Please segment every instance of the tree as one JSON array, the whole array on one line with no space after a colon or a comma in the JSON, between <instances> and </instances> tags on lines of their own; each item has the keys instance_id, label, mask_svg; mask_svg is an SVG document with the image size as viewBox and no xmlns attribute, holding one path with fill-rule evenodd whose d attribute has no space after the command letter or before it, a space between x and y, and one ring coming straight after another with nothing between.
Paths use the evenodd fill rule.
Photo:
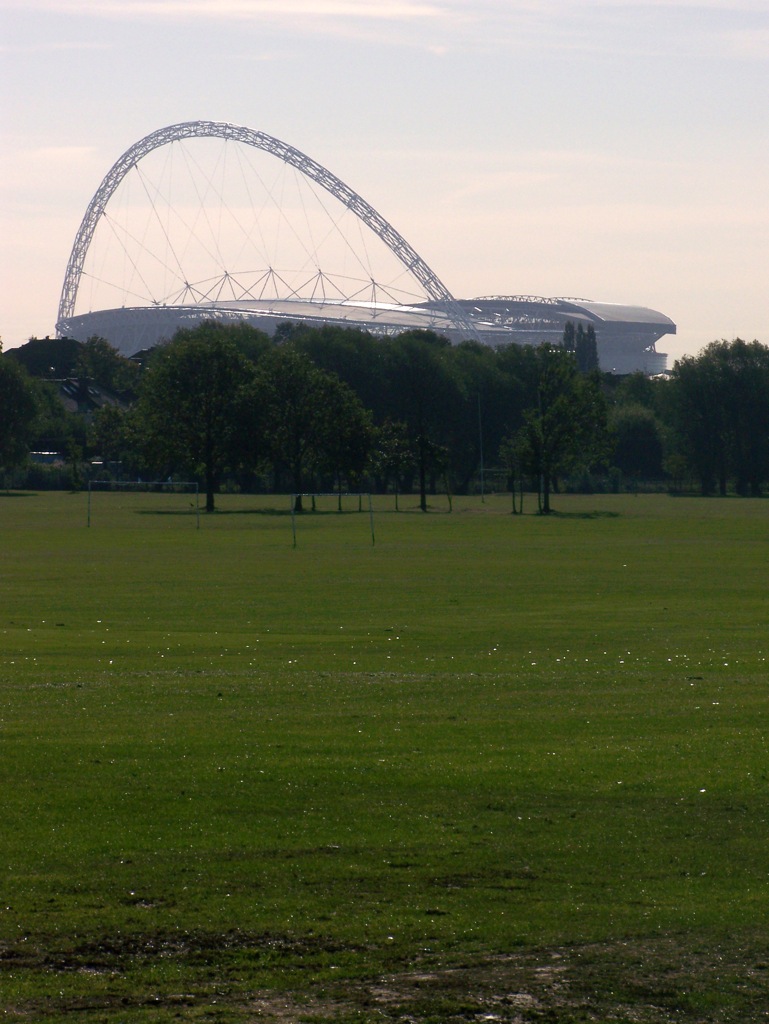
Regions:
<instances>
[{"instance_id":1,"label":"tree","mask_svg":"<svg viewBox=\"0 0 769 1024\"><path fill-rule=\"evenodd\" d=\"M341 383L338 378L315 367L310 359L290 343L283 343L271 351L260 363L249 398L254 404L266 450L276 472L285 466L291 477L297 512L302 510L302 494L307 473L313 468L324 464L334 475L361 470L365 461L357 450L353 437L356 429L368 431L368 420L352 391ZM339 438L333 439L334 429L339 431Z\"/></svg>"},{"instance_id":2,"label":"tree","mask_svg":"<svg viewBox=\"0 0 769 1024\"><path fill-rule=\"evenodd\" d=\"M769 349L756 341L748 343L739 338L719 346L724 368L727 414L730 425L730 466L737 494L757 496L761 494L763 484L769 479Z\"/></svg>"},{"instance_id":3,"label":"tree","mask_svg":"<svg viewBox=\"0 0 769 1024\"><path fill-rule=\"evenodd\" d=\"M137 363L120 355L109 343L106 339L97 336L93 336L80 346L75 371L76 376L89 380L119 396L134 399L137 391L142 370Z\"/></svg>"},{"instance_id":4,"label":"tree","mask_svg":"<svg viewBox=\"0 0 769 1024\"><path fill-rule=\"evenodd\" d=\"M24 370L15 362L0 354L0 466L7 470L23 463L28 455L37 409L32 383Z\"/></svg>"},{"instance_id":5,"label":"tree","mask_svg":"<svg viewBox=\"0 0 769 1024\"><path fill-rule=\"evenodd\" d=\"M576 351L576 331L575 324L571 321L567 321L564 326L562 340L562 347L567 351L573 353Z\"/></svg>"},{"instance_id":6,"label":"tree","mask_svg":"<svg viewBox=\"0 0 769 1024\"><path fill-rule=\"evenodd\" d=\"M580 323L577 329L575 341L575 353L578 370L582 373L589 373L599 369L599 364L596 335L594 327L590 323L585 330Z\"/></svg>"},{"instance_id":7,"label":"tree","mask_svg":"<svg viewBox=\"0 0 769 1024\"><path fill-rule=\"evenodd\" d=\"M607 376L609 380L616 381L616 387L614 391L615 400L618 405L635 404L649 409L659 415L662 392L666 385L667 381L660 378L651 378L639 371L619 378Z\"/></svg>"},{"instance_id":8,"label":"tree","mask_svg":"<svg viewBox=\"0 0 769 1024\"><path fill-rule=\"evenodd\" d=\"M578 370L583 373L588 373L598 369L599 365L596 336L594 327L590 324L585 328L581 322L575 327L573 322L567 321L564 327L562 342L562 347L567 351L575 355Z\"/></svg>"},{"instance_id":9,"label":"tree","mask_svg":"<svg viewBox=\"0 0 769 1024\"><path fill-rule=\"evenodd\" d=\"M206 495L206 512L214 512L215 497L224 471L236 461L238 454L238 432L240 409L253 373L253 366L218 325L206 322L193 329L178 331L172 341L158 350L144 374L137 411L145 455L158 468L162 466L164 472L180 469L203 476Z\"/></svg>"},{"instance_id":10,"label":"tree","mask_svg":"<svg viewBox=\"0 0 769 1024\"><path fill-rule=\"evenodd\" d=\"M490 455L498 450L504 436L520 425L520 408L519 381L505 373L500 365L499 350L473 341L465 341L445 351L445 357L462 401L455 402L450 421L450 430L444 436L444 444L449 447L450 466L456 489L464 493L478 475L480 470L488 465Z\"/></svg>"},{"instance_id":11,"label":"tree","mask_svg":"<svg viewBox=\"0 0 769 1024\"><path fill-rule=\"evenodd\" d=\"M51 382L32 378L30 382L33 388L37 410L32 429L32 437L31 444L34 450L60 453L73 463L82 455L86 442L86 423L84 417L75 412L68 411L61 399L55 384Z\"/></svg>"},{"instance_id":12,"label":"tree","mask_svg":"<svg viewBox=\"0 0 769 1024\"><path fill-rule=\"evenodd\" d=\"M320 384L320 403L318 411L323 421L319 437L317 459L319 467L331 473L338 490L338 507L341 512L341 498L343 481L347 480L350 487L359 487L369 457L373 436L373 426L370 412L366 410L351 388L332 374L323 374L324 379Z\"/></svg>"},{"instance_id":13,"label":"tree","mask_svg":"<svg viewBox=\"0 0 769 1024\"><path fill-rule=\"evenodd\" d=\"M244 321L238 321L233 323L226 323L216 322L210 326L232 342L239 352L255 365L273 348L273 342L267 333Z\"/></svg>"},{"instance_id":14,"label":"tree","mask_svg":"<svg viewBox=\"0 0 769 1024\"><path fill-rule=\"evenodd\" d=\"M387 391L383 373L386 347L386 343L361 330L331 325L316 327L299 324L291 326L290 332L283 330L284 339L287 333L294 348L308 356L317 368L333 374L352 388L365 407L370 410L378 421L382 422L389 414L386 407Z\"/></svg>"},{"instance_id":15,"label":"tree","mask_svg":"<svg viewBox=\"0 0 769 1024\"><path fill-rule=\"evenodd\" d=\"M419 479L420 509L427 512L427 488L429 475L442 472L445 448L450 447L454 423L463 406L464 398L448 354L449 344L445 338L428 331L408 331L387 343L385 370L392 418L406 424Z\"/></svg>"},{"instance_id":16,"label":"tree","mask_svg":"<svg viewBox=\"0 0 769 1024\"><path fill-rule=\"evenodd\" d=\"M717 359L711 356L685 357L675 363L672 377L671 412L681 450L699 478L701 494L710 494L716 482L722 495L726 495L728 474L728 446L726 412L723 401L723 383Z\"/></svg>"},{"instance_id":17,"label":"tree","mask_svg":"<svg viewBox=\"0 0 769 1024\"><path fill-rule=\"evenodd\" d=\"M663 454L662 425L650 409L637 403L630 403L616 407L612 410L609 421L613 442L613 464L627 476L645 479L660 479L663 475Z\"/></svg>"},{"instance_id":18,"label":"tree","mask_svg":"<svg viewBox=\"0 0 769 1024\"><path fill-rule=\"evenodd\" d=\"M71 338L47 338L40 339L33 337L26 343L7 352L6 357L23 366L32 377L47 379L60 379L74 376L81 349L81 343Z\"/></svg>"},{"instance_id":19,"label":"tree","mask_svg":"<svg viewBox=\"0 0 769 1024\"><path fill-rule=\"evenodd\" d=\"M716 485L720 494L725 495L732 479L738 493L758 495L769 476L769 349L756 341L748 343L738 338L731 342L723 341L710 343L697 357L685 357L675 363L672 376L672 416L681 452L699 476L702 493L707 495Z\"/></svg>"},{"instance_id":20,"label":"tree","mask_svg":"<svg viewBox=\"0 0 769 1024\"><path fill-rule=\"evenodd\" d=\"M116 405L109 404L104 406L93 413L88 423L88 444L91 451L110 463L117 463L122 462L128 443L127 421L130 417L124 409Z\"/></svg>"},{"instance_id":21,"label":"tree","mask_svg":"<svg viewBox=\"0 0 769 1024\"><path fill-rule=\"evenodd\" d=\"M535 405L527 410L516 444L523 457L525 466L537 480L540 512L550 514L550 493L556 476L580 464L587 467L604 456L607 448L606 407L596 374L583 375L578 372L573 354L560 347L544 345L537 350L538 375Z\"/></svg>"},{"instance_id":22,"label":"tree","mask_svg":"<svg viewBox=\"0 0 769 1024\"><path fill-rule=\"evenodd\" d=\"M525 435L520 431L514 436L503 439L499 448L499 456L507 471L509 485L512 497L512 514L523 514L523 508L524 476L523 467L527 459L527 448Z\"/></svg>"},{"instance_id":23,"label":"tree","mask_svg":"<svg viewBox=\"0 0 769 1024\"><path fill-rule=\"evenodd\" d=\"M380 480L381 485L385 490L391 477L394 482L395 510L399 512L399 503L398 499L401 479L404 473L412 470L416 467L405 423L387 420L381 427L375 429L371 455L373 472Z\"/></svg>"}]
</instances>

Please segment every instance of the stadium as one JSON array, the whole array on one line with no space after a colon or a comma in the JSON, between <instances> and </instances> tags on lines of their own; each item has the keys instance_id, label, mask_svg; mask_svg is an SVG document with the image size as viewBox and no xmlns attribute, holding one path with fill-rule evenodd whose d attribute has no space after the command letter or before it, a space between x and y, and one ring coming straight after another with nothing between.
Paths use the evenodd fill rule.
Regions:
<instances>
[{"instance_id":1,"label":"stadium","mask_svg":"<svg viewBox=\"0 0 769 1024\"><path fill-rule=\"evenodd\" d=\"M245 321L271 334L281 323L331 324L388 336L415 329L438 332L455 344L468 339L491 345L559 343L567 323L594 328L601 370L618 374L664 372L667 356L656 350L657 341L677 328L666 315L645 307L573 298L549 298L513 294L457 299L394 227L356 192L316 161L276 138L248 128L220 122L193 121L162 128L137 142L113 165L92 198L76 236L66 270L56 327L57 336L83 340L100 335L127 356L171 338L178 328L194 326L204 320ZM202 154L190 148L203 142L226 147Z\"/></svg>"}]
</instances>

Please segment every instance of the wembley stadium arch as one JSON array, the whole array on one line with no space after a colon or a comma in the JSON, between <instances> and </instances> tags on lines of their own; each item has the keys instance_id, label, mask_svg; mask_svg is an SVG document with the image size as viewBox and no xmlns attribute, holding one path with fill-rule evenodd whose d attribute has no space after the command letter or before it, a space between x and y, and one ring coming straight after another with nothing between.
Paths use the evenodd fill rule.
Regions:
<instances>
[{"instance_id":1,"label":"wembley stadium arch","mask_svg":"<svg viewBox=\"0 0 769 1024\"><path fill-rule=\"evenodd\" d=\"M672 319L645 307L579 299L506 294L458 300L399 232L357 193L317 161L266 133L222 122L192 121L161 128L132 145L109 170L87 207L67 263L56 325L57 336L82 340L101 335L124 354L131 355L172 337L177 328L193 326L204 320L245 321L272 334L282 322L347 326L386 336L417 328L439 332L455 343L469 339L492 345L558 343L568 322L595 329L601 368L613 373L658 373L666 369L666 355L655 349L660 338L677 330ZM215 140L228 149L214 154L208 163L183 148L192 140ZM256 163L251 154L293 175L289 183Z\"/></svg>"}]
</instances>

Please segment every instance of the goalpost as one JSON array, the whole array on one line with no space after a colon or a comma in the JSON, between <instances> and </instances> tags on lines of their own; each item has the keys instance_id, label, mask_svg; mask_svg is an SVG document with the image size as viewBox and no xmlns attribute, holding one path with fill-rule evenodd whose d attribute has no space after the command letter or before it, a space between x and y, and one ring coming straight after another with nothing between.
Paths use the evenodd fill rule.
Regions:
<instances>
[{"instance_id":1,"label":"goalpost","mask_svg":"<svg viewBox=\"0 0 769 1024\"><path fill-rule=\"evenodd\" d=\"M337 511L341 512L341 498L358 498L358 512L364 512L363 501L367 499L371 540L372 546L375 545L374 521L372 497L371 492L304 492L290 494L291 527L292 525L293 548L297 546L296 520L297 510L297 500L301 498L310 498L312 503L310 515L316 511L316 498L334 498L338 503Z\"/></svg>"},{"instance_id":2,"label":"goalpost","mask_svg":"<svg viewBox=\"0 0 769 1024\"><path fill-rule=\"evenodd\" d=\"M200 528L199 484L194 481L116 481L104 479L105 480L89 480L88 485L87 516L87 526L91 527L92 509L92 492L94 488L106 491L117 490L132 490L150 493L165 489L171 492L186 493L195 493L195 514L196 530Z\"/></svg>"}]
</instances>

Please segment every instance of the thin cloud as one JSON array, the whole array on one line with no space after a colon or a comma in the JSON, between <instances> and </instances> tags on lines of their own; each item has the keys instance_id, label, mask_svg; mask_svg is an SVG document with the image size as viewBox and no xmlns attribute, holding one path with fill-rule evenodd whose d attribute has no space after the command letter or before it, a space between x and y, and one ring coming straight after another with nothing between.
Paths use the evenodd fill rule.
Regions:
<instances>
[{"instance_id":1,"label":"thin cloud","mask_svg":"<svg viewBox=\"0 0 769 1024\"><path fill-rule=\"evenodd\" d=\"M442 17L446 12L445 6L408 0L396 0L390 3L383 0L3 0L0 7L6 9L43 10L62 14L117 17L170 18L250 19L264 17L288 20L299 16L319 18L348 18L399 21Z\"/></svg>"},{"instance_id":2,"label":"thin cloud","mask_svg":"<svg viewBox=\"0 0 769 1024\"><path fill-rule=\"evenodd\" d=\"M724 37L732 56L740 58L754 58L765 59L769 58L769 27L762 30L748 30L727 32Z\"/></svg>"},{"instance_id":3,"label":"thin cloud","mask_svg":"<svg viewBox=\"0 0 769 1024\"><path fill-rule=\"evenodd\" d=\"M670 11L683 10L705 10L731 14L756 12L766 13L766 0L472 0L449 0L449 6L456 8L471 7L482 19L491 12L536 14L557 19L566 11L628 9L641 12L653 9Z\"/></svg>"},{"instance_id":4,"label":"thin cloud","mask_svg":"<svg viewBox=\"0 0 769 1024\"><path fill-rule=\"evenodd\" d=\"M31 160L54 161L70 164L77 163L82 163L91 159L97 152L96 148L91 146L44 146L31 150L24 155Z\"/></svg>"},{"instance_id":5,"label":"thin cloud","mask_svg":"<svg viewBox=\"0 0 769 1024\"><path fill-rule=\"evenodd\" d=\"M97 175L99 166L99 154L94 146L43 146L32 148L14 147L14 138L6 138L7 147L0 159L0 189L10 196L17 192L27 195L39 189L48 194L54 192L58 203L59 193L54 187L57 182L64 191L69 191L81 171ZM50 168L56 168L56 175L52 177Z\"/></svg>"},{"instance_id":6,"label":"thin cloud","mask_svg":"<svg viewBox=\"0 0 769 1024\"><path fill-rule=\"evenodd\" d=\"M141 24L214 26L218 28L243 26L265 32L290 33L292 38L318 36L421 50L438 60L454 50L470 45L470 30L476 15L466 0L0 0L0 10L15 10L28 16L45 13L71 19L73 23L110 23L131 22Z\"/></svg>"},{"instance_id":7,"label":"thin cloud","mask_svg":"<svg viewBox=\"0 0 769 1024\"><path fill-rule=\"evenodd\" d=\"M447 26L456 31L461 23L463 45L476 49L562 53L660 56L705 55L736 57L764 57L766 53L766 35L769 30L769 11L765 0L472 0L446 0Z\"/></svg>"},{"instance_id":8,"label":"thin cloud","mask_svg":"<svg viewBox=\"0 0 769 1024\"><path fill-rule=\"evenodd\" d=\"M767 54L768 16L765 0L0 0L0 9L52 13L73 18L151 22L247 23L304 34L321 34L420 48L439 59L459 50L479 54L512 53L672 56L712 54L721 57L763 59Z\"/></svg>"},{"instance_id":9,"label":"thin cloud","mask_svg":"<svg viewBox=\"0 0 769 1024\"><path fill-rule=\"evenodd\" d=\"M0 44L0 53L7 54L29 55L38 54L50 54L66 52L91 52L111 49L110 44L80 40L73 41L57 41L35 42L15 44Z\"/></svg>"}]
</instances>

